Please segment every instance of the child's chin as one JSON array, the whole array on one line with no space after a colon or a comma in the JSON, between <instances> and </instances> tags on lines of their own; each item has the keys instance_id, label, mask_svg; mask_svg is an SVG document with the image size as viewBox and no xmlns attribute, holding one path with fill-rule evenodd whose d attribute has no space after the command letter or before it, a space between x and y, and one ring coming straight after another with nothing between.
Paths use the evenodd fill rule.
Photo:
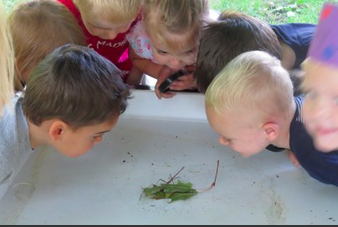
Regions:
<instances>
[{"instance_id":1,"label":"child's chin","mask_svg":"<svg viewBox=\"0 0 338 227\"><path fill-rule=\"evenodd\" d=\"M320 151L324 153L328 153L330 152L338 149L338 143L333 143L331 139L331 141L318 139L315 142L315 147Z\"/></svg>"},{"instance_id":2,"label":"child's chin","mask_svg":"<svg viewBox=\"0 0 338 227\"><path fill-rule=\"evenodd\" d=\"M248 158L254 155L255 154L247 153L240 153L240 155L244 158Z\"/></svg>"}]
</instances>

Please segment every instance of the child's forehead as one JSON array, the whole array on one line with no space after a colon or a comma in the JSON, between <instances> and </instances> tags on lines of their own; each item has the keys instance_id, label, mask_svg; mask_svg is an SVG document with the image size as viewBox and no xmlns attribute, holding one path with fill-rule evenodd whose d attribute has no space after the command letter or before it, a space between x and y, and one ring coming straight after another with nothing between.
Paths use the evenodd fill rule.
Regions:
<instances>
[{"instance_id":1,"label":"child's forehead","mask_svg":"<svg viewBox=\"0 0 338 227\"><path fill-rule=\"evenodd\" d=\"M109 18L105 17L101 15L96 15L94 16L85 16L84 15L83 20L86 21L94 26L99 28L112 29L117 29L122 27L131 26L129 25L133 22L132 21L128 21L124 22L120 21L113 21Z\"/></svg>"},{"instance_id":2,"label":"child's forehead","mask_svg":"<svg viewBox=\"0 0 338 227\"><path fill-rule=\"evenodd\" d=\"M152 45L155 49L169 53L175 55L179 56L182 55L186 54L186 53L191 51L195 51L197 47L197 45L194 45L188 46L184 48L175 49L168 47L168 45L161 43L152 43Z\"/></svg>"},{"instance_id":3,"label":"child's forehead","mask_svg":"<svg viewBox=\"0 0 338 227\"><path fill-rule=\"evenodd\" d=\"M153 46L157 49L179 55L195 49L198 47L198 42L189 40L187 35L183 34L181 35L165 34L161 35L159 34L155 34L153 35L149 35L149 37Z\"/></svg>"},{"instance_id":4,"label":"child's forehead","mask_svg":"<svg viewBox=\"0 0 338 227\"><path fill-rule=\"evenodd\" d=\"M219 119L225 121L233 122L237 120L238 119L244 118L248 118L246 115L247 111L248 113L248 108L247 108L240 106L234 106L230 108L227 108L220 105L222 104L216 105L214 105L206 104L206 109L207 113L218 118Z\"/></svg>"},{"instance_id":5,"label":"child's forehead","mask_svg":"<svg viewBox=\"0 0 338 227\"><path fill-rule=\"evenodd\" d=\"M338 84L338 67L334 67L330 65L324 63L313 61L309 62L306 62L303 66L303 68L305 72L303 79L302 86L304 88L317 87L321 86L324 91L332 87L338 92L337 88Z\"/></svg>"}]
</instances>

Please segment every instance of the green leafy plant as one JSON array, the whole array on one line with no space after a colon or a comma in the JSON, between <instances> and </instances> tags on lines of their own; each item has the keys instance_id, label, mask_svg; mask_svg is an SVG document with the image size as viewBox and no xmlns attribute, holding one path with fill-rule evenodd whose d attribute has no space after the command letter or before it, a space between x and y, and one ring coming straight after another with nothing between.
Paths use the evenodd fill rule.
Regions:
<instances>
[{"instance_id":1,"label":"green leafy plant","mask_svg":"<svg viewBox=\"0 0 338 227\"><path fill-rule=\"evenodd\" d=\"M143 192L141 196L144 195L149 198L157 200L164 199L168 199L170 203L181 200L186 200L200 193L208 191L214 187L215 187L218 174L219 166L219 162L218 160L217 165L216 172L214 181L210 186L209 188L202 190L197 190L193 188L193 184L189 182L185 183L183 181L179 180L175 183L174 182L178 175L183 171L184 167L180 168L182 169L167 181L159 185L152 185L151 187L143 188Z\"/></svg>"}]
</instances>

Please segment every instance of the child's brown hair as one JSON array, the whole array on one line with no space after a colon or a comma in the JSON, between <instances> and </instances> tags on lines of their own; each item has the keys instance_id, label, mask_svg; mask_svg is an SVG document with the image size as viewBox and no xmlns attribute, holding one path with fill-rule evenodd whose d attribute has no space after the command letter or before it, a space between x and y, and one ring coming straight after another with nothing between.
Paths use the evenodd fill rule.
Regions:
<instances>
[{"instance_id":1,"label":"child's brown hair","mask_svg":"<svg viewBox=\"0 0 338 227\"><path fill-rule=\"evenodd\" d=\"M69 125L74 131L82 127L103 123L110 122L115 119L126 110L127 105L127 101L130 97L130 90L128 85L124 84L121 78L122 72L111 62L90 48L81 46L69 44L56 49L43 60L38 65L33 71L28 81L23 102L23 111L28 120L39 127L44 121L54 119L59 119Z\"/></svg>"},{"instance_id":2,"label":"child's brown hair","mask_svg":"<svg viewBox=\"0 0 338 227\"><path fill-rule=\"evenodd\" d=\"M246 52L246 51L259 50L265 51L281 60L282 48L276 35L269 25L265 22L243 13L232 11L224 11L219 17L217 22L210 23L202 33L197 59L196 68L194 75L200 92L204 93L207 89L209 85L216 76L229 62L240 54Z\"/></svg>"},{"instance_id":3,"label":"child's brown hair","mask_svg":"<svg viewBox=\"0 0 338 227\"><path fill-rule=\"evenodd\" d=\"M32 70L47 54L51 52L57 47L70 43L81 45L86 45L84 35L76 20L66 7L59 2L54 0L29 0L31 1L24 2L16 6L9 16L9 23L12 36L16 61L15 84L15 90L22 90L29 74Z\"/></svg>"}]
</instances>

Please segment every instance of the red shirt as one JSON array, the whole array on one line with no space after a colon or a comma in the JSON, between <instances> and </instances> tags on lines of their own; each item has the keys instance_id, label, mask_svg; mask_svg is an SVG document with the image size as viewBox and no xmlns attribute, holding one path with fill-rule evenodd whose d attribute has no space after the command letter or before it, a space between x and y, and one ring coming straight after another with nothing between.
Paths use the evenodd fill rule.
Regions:
<instances>
[{"instance_id":1,"label":"red shirt","mask_svg":"<svg viewBox=\"0 0 338 227\"><path fill-rule=\"evenodd\" d=\"M124 72L123 80L126 81L130 70L132 66L132 62L129 58L128 52L129 48L129 44L125 37L125 36L136 23L138 20L138 18L133 22L129 29L126 33L121 33L113 40L106 40L90 34L84 25L79 11L74 4L72 0L57 0L67 7L77 20L82 29L84 33L86 38L86 42L88 46L93 49L101 55L108 59Z\"/></svg>"}]
</instances>

